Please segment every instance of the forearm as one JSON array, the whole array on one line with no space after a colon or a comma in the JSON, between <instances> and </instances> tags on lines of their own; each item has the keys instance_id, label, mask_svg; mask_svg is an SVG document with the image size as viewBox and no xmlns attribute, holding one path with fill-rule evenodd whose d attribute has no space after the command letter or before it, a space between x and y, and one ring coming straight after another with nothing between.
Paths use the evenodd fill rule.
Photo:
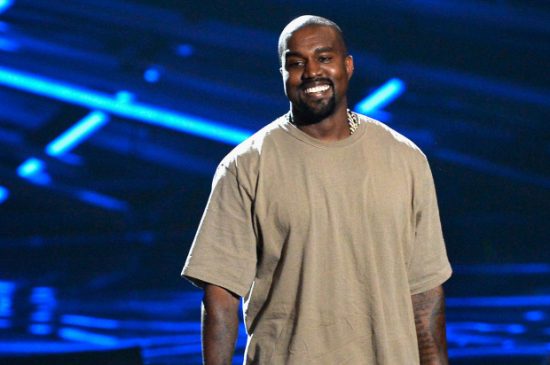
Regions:
<instances>
[{"instance_id":1,"label":"forearm","mask_svg":"<svg viewBox=\"0 0 550 365\"><path fill-rule=\"evenodd\" d=\"M202 308L202 335L203 357L205 365L230 365L232 362L232 358L238 333L238 312L239 298L222 288L210 285L206 285L205 290Z\"/></svg>"},{"instance_id":2,"label":"forearm","mask_svg":"<svg viewBox=\"0 0 550 365\"><path fill-rule=\"evenodd\" d=\"M420 363L423 365L444 365L448 364L445 318L445 308L443 288L440 286L419 294L413 295L412 299L420 357Z\"/></svg>"}]
</instances>

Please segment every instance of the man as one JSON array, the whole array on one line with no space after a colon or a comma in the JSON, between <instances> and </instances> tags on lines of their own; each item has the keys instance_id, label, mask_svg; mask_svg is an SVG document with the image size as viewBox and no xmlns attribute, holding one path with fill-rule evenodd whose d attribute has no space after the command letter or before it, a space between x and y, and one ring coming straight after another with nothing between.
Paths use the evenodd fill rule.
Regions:
<instances>
[{"instance_id":1,"label":"man","mask_svg":"<svg viewBox=\"0 0 550 365\"><path fill-rule=\"evenodd\" d=\"M413 143L377 121L348 111L346 92L353 70L353 61L347 50L340 28L328 19L305 15L294 20L285 27L279 38L279 53L285 92L290 102L290 112L274 121L237 147L221 162L216 172L209 201L182 274L204 289L203 310L203 353L206 364L230 364L237 335L239 300L244 296L244 313L248 336L245 364L291 364L447 364L443 292L440 285L452 275L442 236L432 176L425 157Z\"/></svg>"}]
</instances>

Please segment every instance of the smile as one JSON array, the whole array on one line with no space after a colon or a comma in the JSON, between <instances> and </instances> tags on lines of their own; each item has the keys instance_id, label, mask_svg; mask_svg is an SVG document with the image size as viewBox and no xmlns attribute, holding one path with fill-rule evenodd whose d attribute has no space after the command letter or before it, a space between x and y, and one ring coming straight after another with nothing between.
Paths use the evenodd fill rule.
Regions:
<instances>
[{"instance_id":1,"label":"smile","mask_svg":"<svg viewBox=\"0 0 550 365\"><path fill-rule=\"evenodd\" d=\"M317 86L305 89L305 93L307 94L316 93L321 93L326 91L331 87L328 85L320 85L322 86Z\"/></svg>"}]
</instances>

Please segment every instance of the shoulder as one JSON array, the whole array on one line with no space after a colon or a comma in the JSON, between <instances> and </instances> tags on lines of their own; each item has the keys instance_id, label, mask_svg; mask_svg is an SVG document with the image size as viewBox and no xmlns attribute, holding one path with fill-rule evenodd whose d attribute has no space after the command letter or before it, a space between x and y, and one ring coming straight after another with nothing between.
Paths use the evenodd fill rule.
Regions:
<instances>
[{"instance_id":1,"label":"shoulder","mask_svg":"<svg viewBox=\"0 0 550 365\"><path fill-rule=\"evenodd\" d=\"M220 163L220 167L224 167L234 173L238 170L253 168L258 162L266 147L273 143L277 140L285 137L286 133L281 128L282 122L284 117L283 116L276 119L259 130L238 145L225 156Z\"/></svg>"},{"instance_id":2,"label":"shoulder","mask_svg":"<svg viewBox=\"0 0 550 365\"><path fill-rule=\"evenodd\" d=\"M218 166L214 177L213 186L223 179L231 181L239 185L252 196L256 186L262 161L262 156L269 150L273 148L272 146L277 144L280 139L287 138L285 133L281 127L283 120L281 116L262 128L237 146L224 157Z\"/></svg>"},{"instance_id":3,"label":"shoulder","mask_svg":"<svg viewBox=\"0 0 550 365\"><path fill-rule=\"evenodd\" d=\"M362 123L366 125L367 130L366 132L369 137L369 142L374 144L378 148L388 152L398 153L404 157L407 157L415 160L426 161L426 156L422 150L413 142L407 137L381 122L364 115L359 114Z\"/></svg>"}]
</instances>

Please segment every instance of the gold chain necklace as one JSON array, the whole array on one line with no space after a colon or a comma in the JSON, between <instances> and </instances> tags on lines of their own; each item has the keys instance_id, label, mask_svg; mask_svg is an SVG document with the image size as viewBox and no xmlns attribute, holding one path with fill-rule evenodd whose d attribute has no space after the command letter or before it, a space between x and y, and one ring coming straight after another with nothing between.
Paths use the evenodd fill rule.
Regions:
<instances>
[{"instance_id":1,"label":"gold chain necklace","mask_svg":"<svg viewBox=\"0 0 550 365\"><path fill-rule=\"evenodd\" d=\"M350 135L353 135L355 133L359 126L360 122L357 114L353 112L349 109L347 109L347 120L350 132ZM290 112L288 113L287 114L287 118L290 123L294 124L292 116Z\"/></svg>"},{"instance_id":2,"label":"gold chain necklace","mask_svg":"<svg viewBox=\"0 0 550 365\"><path fill-rule=\"evenodd\" d=\"M359 126L359 119L357 114L353 112L349 109L347 109L347 119L350 130L350 135L352 135L355 133Z\"/></svg>"}]
</instances>

